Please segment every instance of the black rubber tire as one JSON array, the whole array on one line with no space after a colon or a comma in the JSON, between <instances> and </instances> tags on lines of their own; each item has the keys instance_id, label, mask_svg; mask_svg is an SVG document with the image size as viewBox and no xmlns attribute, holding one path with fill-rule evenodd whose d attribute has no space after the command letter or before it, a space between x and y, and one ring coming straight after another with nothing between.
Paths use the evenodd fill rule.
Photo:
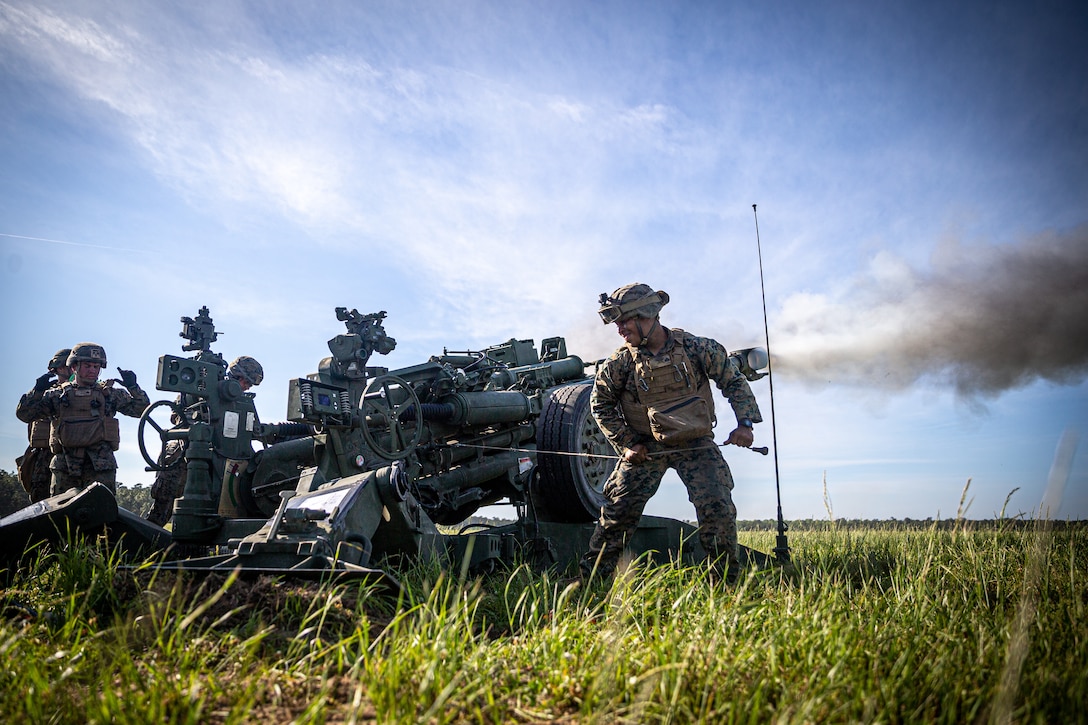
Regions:
<instances>
[{"instance_id":1,"label":"black rubber tire","mask_svg":"<svg viewBox=\"0 0 1088 725\"><path fill-rule=\"evenodd\" d=\"M539 475L530 490L537 516L542 520L556 522L586 522L596 520L605 501L603 487L617 462L615 450L607 441L590 412L591 380L553 389L545 403L539 419L537 437ZM579 455L557 455L553 452Z\"/></svg>"}]
</instances>

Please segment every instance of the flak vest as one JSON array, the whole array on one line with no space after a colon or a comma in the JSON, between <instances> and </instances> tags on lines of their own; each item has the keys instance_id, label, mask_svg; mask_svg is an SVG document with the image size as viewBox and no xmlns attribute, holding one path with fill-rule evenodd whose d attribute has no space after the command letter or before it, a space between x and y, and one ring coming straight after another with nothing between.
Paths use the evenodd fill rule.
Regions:
<instances>
[{"instance_id":1,"label":"flak vest","mask_svg":"<svg viewBox=\"0 0 1088 725\"><path fill-rule=\"evenodd\" d=\"M712 436L716 421L709 379L689 356L683 343L686 332L677 328L672 328L675 344L668 354L645 358L630 352L634 361L634 393L626 383L620 395L620 407L627 424L638 433L651 436L665 445L675 445L698 438Z\"/></svg>"},{"instance_id":2,"label":"flak vest","mask_svg":"<svg viewBox=\"0 0 1088 725\"><path fill-rule=\"evenodd\" d=\"M32 448L48 448L49 446L51 424L49 420L41 419L37 419L30 422L29 443Z\"/></svg>"},{"instance_id":3,"label":"flak vest","mask_svg":"<svg viewBox=\"0 0 1088 725\"><path fill-rule=\"evenodd\" d=\"M107 396L100 384L84 388L70 383L64 386L57 415L51 422L49 443L51 452L58 454L75 449L81 449L106 441L114 451L118 450L120 441L118 420L107 411Z\"/></svg>"}]
</instances>

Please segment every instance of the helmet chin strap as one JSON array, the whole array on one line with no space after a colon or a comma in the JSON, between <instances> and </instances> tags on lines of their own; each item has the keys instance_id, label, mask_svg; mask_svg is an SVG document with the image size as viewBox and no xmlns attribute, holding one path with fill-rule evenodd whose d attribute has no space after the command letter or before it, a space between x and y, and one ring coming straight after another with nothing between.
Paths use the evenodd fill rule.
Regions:
<instances>
[{"instance_id":1,"label":"helmet chin strap","mask_svg":"<svg viewBox=\"0 0 1088 725\"><path fill-rule=\"evenodd\" d=\"M636 327L640 333L641 339L637 345L637 347L645 347L650 337L659 325L659 317L655 316L653 319L653 324L648 332L643 332L640 320L645 318L636 318Z\"/></svg>"}]
</instances>

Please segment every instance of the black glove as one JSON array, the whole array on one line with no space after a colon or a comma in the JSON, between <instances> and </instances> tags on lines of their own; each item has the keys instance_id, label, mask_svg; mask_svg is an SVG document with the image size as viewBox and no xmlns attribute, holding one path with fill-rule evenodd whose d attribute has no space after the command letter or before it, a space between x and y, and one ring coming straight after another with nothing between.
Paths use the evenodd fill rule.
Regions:
<instances>
[{"instance_id":1,"label":"black glove","mask_svg":"<svg viewBox=\"0 0 1088 725\"><path fill-rule=\"evenodd\" d=\"M120 378L123 386L130 389L136 386L137 382L136 374L132 371L128 370L123 370L118 367L117 369L120 375Z\"/></svg>"},{"instance_id":2,"label":"black glove","mask_svg":"<svg viewBox=\"0 0 1088 725\"><path fill-rule=\"evenodd\" d=\"M34 388L36 391L43 392L52 386L52 380L54 376L54 372L49 372L37 378Z\"/></svg>"}]
</instances>

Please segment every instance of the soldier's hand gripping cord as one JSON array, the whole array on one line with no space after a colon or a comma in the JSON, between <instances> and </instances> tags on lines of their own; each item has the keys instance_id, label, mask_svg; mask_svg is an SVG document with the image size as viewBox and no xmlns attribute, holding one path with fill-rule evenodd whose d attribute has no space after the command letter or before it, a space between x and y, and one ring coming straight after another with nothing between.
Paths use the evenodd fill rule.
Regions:
<instances>
[{"instance_id":1,"label":"soldier's hand gripping cord","mask_svg":"<svg viewBox=\"0 0 1088 725\"><path fill-rule=\"evenodd\" d=\"M739 426L731 432L725 444L731 444L746 448L751 447L754 441L754 434L750 427Z\"/></svg>"},{"instance_id":2,"label":"soldier's hand gripping cord","mask_svg":"<svg viewBox=\"0 0 1088 725\"><path fill-rule=\"evenodd\" d=\"M623 456L623 460L628 463L635 464L640 464L644 462L648 459L648 452L645 445L639 443L625 450Z\"/></svg>"},{"instance_id":3,"label":"soldier's hand gripping cord","mask_svg":"<svg viewBox=\"0 0 1088 725\"><path fill-rule=\"evenodd\" d=\"M121 381L123 386L130 389L136 386L137 382L136 374L132 371L128 370L123 370L118 367L117 369L120 375Z\"/></svg>"},{"instance_id":4,"label":"soldier's hand gripping cord","mask_svg":"<svg viewBox=\"0 0 1088 725\"><path fill-rule=\"evenodd\" d=\"M54 376L54 372L49 372L37 378L34 389L39 392L43 392L51 387Z\"/></svg>"}]
</instances>

